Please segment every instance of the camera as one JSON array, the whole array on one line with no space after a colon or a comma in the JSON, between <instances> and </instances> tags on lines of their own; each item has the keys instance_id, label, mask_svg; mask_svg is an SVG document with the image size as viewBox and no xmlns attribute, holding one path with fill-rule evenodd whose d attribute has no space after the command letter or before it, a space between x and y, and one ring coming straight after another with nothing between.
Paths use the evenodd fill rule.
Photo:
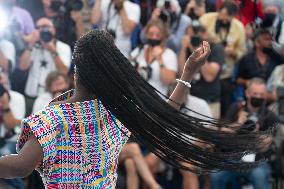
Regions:
<instances>
[{"instance_id":1,"label":"camera","mask_svg":"<svg viewBox=\"0 0 284 189\"><path fill-rule=\"evenodd\" d=\"M50 7L54 12L58 12L62 15L68 14L72 11L74 10L75 11L80 11L83 7L83 2L80 0L66 0L65 3L63 3L59 0L53 0L51 3Z\"/></svg>"},{"instance_id":2,"label":"camera","mask_svg":"<svg viewBox=\"0 0 284 189\"><path fill-rule=\"evenodd\" d=\"M191 37L191 41L190 42L192 46L196 48L196 47L200 46L200 45L202 41L201 37L199 35L195 35Z\"/></svg>"},{"instance_id":3,"label":"camera","mask_svg":"<svg viewBox=\"0 0 284 189\"><path fill-rule=\"evenodd\" d=\"M46 43L50 42L53 38L53 34L50 32L48 27L43 27L45 28L41 29L40 34L40 40L44 42L45 43Z\"/></svg>"},{"instance_id":4,"label":"camera","mask_svg":"<svg viewBox=\"0 0 284 189\"><path fill-rule=\"evenodd\" d=\"M247 117L247 121L243 124L247 127L245 129L249 131L253 131L255 129L256 125L257 121L258 123L259 118L257 114L255 113L250 113Z\"/></svg>"},{"instance_id":5,"label":"camera","mask_svg":"<svg viewBox=\"0 0 284 189\"><path fill-rule=\"evenodd\" d=\"M144 67L138 68L138 73L147 81L151 79L152 75L152 69L149 65Z\"/></svg>"},{"instance_id":6,"label":"camera","mask_svg":"<svg viewBox=\"0 0 284 189\"><path fill-rule=\"evenodd\" d=\"M279 121L282 123L284 123L284 86L280 86L282 87L278 87L276 91L276 93L278 97L278 105Z\"/></svg>"},{"instance_id":7,"label":"camera","mask_svg":"<svg viewBox=\"0 0 284 189\"><path fill-rule=\"evenodd\" d=\"M6 27L2 35L2 38L7 40L14 44L14 46L16 50L16 54L19 55L24 51L26 47L26 43L22 36L21 29L21 27L19 23L14 19L6 26Z\"/></svg>"},{"instance_id":8,"label":"camera","mask_svg":"<svg viewBox=\"0 0 284 189\"><path fill-rule=\"evenodd\" d=\"M164 23L168 23L168 22L170 19L170 13L166 10L161 10L161 12L159 16L159 19Z\"/></svg>"},{"instance_id":9,"label":"camera","mask_svg":"<svg viewBox=\"0 0 284 189\"><path fill-rule=\"evenodd\" d=\"M110 35L115 39L116 39L116 32L114 30L110 29L107 30Z\"/></svg>"},{"instance_id":10,"label":"camera","mask_svg":"<svg viewBox=\"0 0 284 189\"><path fill-rule=\"evenodd\" d=\"M78 11L82 10L83 6L83 2L80 0L67 0L65 4L66 9L68 12L74 10L74 11Z\"/></svg>"}]
</instances>

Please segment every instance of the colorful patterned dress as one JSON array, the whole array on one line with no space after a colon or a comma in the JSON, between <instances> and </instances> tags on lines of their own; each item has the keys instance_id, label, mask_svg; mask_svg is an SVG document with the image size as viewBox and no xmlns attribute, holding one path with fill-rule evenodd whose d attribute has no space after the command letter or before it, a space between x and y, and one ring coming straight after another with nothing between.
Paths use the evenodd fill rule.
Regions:
<instances>
[{"instance_id":1,"label":"colorful patterned dress","mask_svg":"<svg viewBox=\"0 0 284 189\"><path fill-rule=\"evenodd\" d=\"M18 152L22 148L32 133L35 135L43 150L44 159L37 168L41 175L46 188L51 189L108 189L115 188L117 177L117 167L119 154L123 146L127 141L130 135L128 129L117 120L114 115L107 110L99 99L88 101L47 106L44 110L36 113L23 120L23 131L19 138L17 148ZM56 101L61 101L69 98L72 92L69 92L56 99Z\"/></svg>"}]
</instances>

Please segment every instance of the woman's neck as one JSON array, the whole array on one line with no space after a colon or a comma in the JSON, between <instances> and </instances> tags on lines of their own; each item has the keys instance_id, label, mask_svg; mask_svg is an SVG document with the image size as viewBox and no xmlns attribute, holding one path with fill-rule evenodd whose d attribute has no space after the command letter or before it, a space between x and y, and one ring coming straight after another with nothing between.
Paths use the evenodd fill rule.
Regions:
<instances>
[{"instance_id":1,"label":"woman's neck","mask_svg":"<svg viewBox=\"0 0 284 189\"><path fill-rule=\"evenodd\" d=\"M93 100L97 97L93 94L91 94L91 93L84 90L79 89L79 90L75 88L75 91L73 95L69 100L68 98L69 102L75 102L88 101Z\"/></svg>"}]
</instances>

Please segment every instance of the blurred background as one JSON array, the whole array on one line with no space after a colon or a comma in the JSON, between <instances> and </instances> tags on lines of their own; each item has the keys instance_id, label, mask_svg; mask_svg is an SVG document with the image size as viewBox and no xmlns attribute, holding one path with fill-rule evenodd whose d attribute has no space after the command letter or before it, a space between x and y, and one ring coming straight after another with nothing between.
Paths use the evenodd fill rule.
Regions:
<instances>
[{"instance_id":1,"label":"blurred background","mask_svg":"<svg viewBox=\"0 0 284 189\"><path fill-rule=\"evenodd\" d=\"M103 29L108 31L113 37L117 46L146 81L166 96L170 94L182 72L184 64L190 54L205 40L210 43L212 51L206 63L195 76L183 106L194 110L194 112L185 108L181 109L184 113L198 117L198 113L218 119L227 119L233 124L243 125L252 123L253 127L247 128L251 132L264 131L270 128L275 122L279 122L279 126L272 136L263 140L271 140L273 144L269 147L264 146L260 154L249 154L243 157L241 161L250 162L256 161L264 157L267 161L249 170L212 172L197 175L186 171L178 170L166 164L133 139L123 148L119 163L119 174L117 188L138 189L154 188L158 184L167 189L284 189L284 38L284 0L279 0L0 0L0 155L16 153L15 146L21 125L21 119L30 114L42 109L55 97L74 87L74 64L71 59L77 39L90 29ZM35 170L29 177L21 179L0 180L0 189L44 189L42 180ZM142 169L141 162L146 162L149 167ZM233 132L228 128L220 128L227 132Z\"/></svg>"}]
</instances>

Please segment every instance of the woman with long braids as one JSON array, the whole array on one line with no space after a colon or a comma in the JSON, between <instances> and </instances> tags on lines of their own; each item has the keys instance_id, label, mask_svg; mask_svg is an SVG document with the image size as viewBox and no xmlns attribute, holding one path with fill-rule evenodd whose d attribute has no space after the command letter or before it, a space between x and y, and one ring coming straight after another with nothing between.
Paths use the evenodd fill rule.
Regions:
<instances>
[{"instance_id":1,"label":"woman with long braids","mask_svg":"<svg viewBox=\"0 0 284 189\"><path fill-rule=\"evenodd\" d=\"M168 103L163 100L154 88L147 83L135 70L129 62L116 47L112 36L105 31L93 30L86 34L78 40L73 56L73 60L76 66L75 71L75 90L59 97L43 110L30 116L23 120L22 132L18 142L18 154L5 156L0 158L0 178L24 177L30 173L36 168L41 174L46 188L58 188L62 189L73 188L115 188L117 176L117 163L119 152L131 134L142 141L144 145L162 159L178 168L190 169L183 165L189 163L205 171L227 169L240 169L250 167L255 164L243 163L239 161L246 152L258 151L263 144L262 139L267 133L250 134L244 131L236 133L226 133L213 129L207 128L207 125L219 126L215 120L202 120L182 114L178 111L182 98L193 75L202 65L210 53L210 48L207 42L203 42L202 46L195 51L188 59L185 65L183 73L176 88L170 97ZM197 146L189 137L202 140L211 146L211 151ZM218 146L222 146L222 149L230 149L220 153Z\"/></svg>"}]
</instances>

